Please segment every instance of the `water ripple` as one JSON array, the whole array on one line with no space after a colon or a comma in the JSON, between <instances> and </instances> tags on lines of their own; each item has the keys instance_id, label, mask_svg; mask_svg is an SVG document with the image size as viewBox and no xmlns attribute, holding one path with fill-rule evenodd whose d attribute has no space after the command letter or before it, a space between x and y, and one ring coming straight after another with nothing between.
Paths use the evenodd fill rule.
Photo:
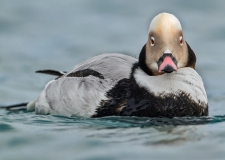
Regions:
<instances>
[{"instance_id":1,"label":"water ripple","mask_svg":"<svg viewBox=\"0 0 225 160\"><path fill-rule=\"evenodd\" d=\"M9 132L13 130L15 129L9 124L5 123L0 123L0 132Z\"/></svg>"},{"instance_id":2,"label":"water ripple","mask_svg":"<svg viewBox=\"0 0 225 160\"><path fill-rule=\"evenodd\" d=\"M115 128L120 127L118 128L140 127L145 127L158 126L171 125L175 126L182 125L199 125L212 124L216 123L225 122L225 115L220 115L201 117L176 117L172 118L160 117L155 117L151 118L147 117L131 117L113 116L98 118L90 118L70 117L66 117L55 115L37 115L34 113L29 113L23 112L17 113L13 112L13 113L8 112L7 115L9 116L0 115L0 121L9 122L22 122L25 124L33 125L36 124L50 125L54 124L61 125L72 126L75 124L85 127L89 127L94 126L92 127L106 128L110 129L111 128ZM7 128L7 124L0 124L0 131L1 129L2 128Z\"/></svg>"}]
</instances>

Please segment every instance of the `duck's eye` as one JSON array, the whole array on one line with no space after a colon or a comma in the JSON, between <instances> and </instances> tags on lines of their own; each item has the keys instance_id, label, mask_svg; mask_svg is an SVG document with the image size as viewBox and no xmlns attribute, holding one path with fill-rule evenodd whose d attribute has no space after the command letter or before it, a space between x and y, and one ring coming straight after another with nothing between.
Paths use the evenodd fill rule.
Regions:
<instances>
[{"instance_id":1,"label":"duck's eye","mask_svg":"<svg viewBox=\"0 0 225 160\"><path fill-rule=\"evenodd\" d=\"M181 36L179 37L180 45L183 45L183 37Z\"/></svg>"},{"instance_id":2,"label":"duck's eye","mask_svg":"<svg viewBox=\"0 0 225 160\"><path fill-rule=\"evenodd\" d=\"M151 37L151 46L154 46L155 42L155 41L154 37Z\"/></svg>"}]
</instances>

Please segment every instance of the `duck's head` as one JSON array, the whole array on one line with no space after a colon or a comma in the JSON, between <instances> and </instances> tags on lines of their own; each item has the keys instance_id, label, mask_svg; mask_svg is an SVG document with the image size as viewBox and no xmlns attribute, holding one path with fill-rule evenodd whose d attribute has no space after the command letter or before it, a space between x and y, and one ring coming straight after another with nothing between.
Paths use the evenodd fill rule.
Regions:
<instances>
[{"instance_id":1,"label":"duck's head","mask_svg":"<svg viewBox=\"0 0 225 160\"><path fill-rule=\"evenodd\" d=\"M183 34L181 25L178 19L174 15L167 13L162 13L154 17L150 24L148 36L148 40L141 52L139 58L139 65L147 74L152 75L160 75L164 73L170 73L184 67L190 67L195 68L196 58L194 53L185 40Z\"/></svg>"}]
</instances>

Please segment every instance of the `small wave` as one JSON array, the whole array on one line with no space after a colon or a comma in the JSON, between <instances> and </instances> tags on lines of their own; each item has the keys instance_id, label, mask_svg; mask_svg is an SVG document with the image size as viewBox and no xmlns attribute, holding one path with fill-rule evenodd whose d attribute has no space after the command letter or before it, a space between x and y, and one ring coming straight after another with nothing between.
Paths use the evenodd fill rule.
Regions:
<instances>
[{"instance_id":1,"label":"small wave","mask_svg":"<svg viewBox=\"0 0 225 160\"><path fill-rule=\"evenodd\" d=\"M143 117L117 117L119 116L108 117L98 118L98 120L105 121L110 121L115 124L116 122L122 124L124 125L122 126L137 127L137 126L144 127L150 126L167 125L176 125L174 126L181 125L199 125L210 124L214 123L225 122L225 115L218 115L216 116L197 117L175 117L171 118L163 117L155 117L151 118Z\"/></svg>"},{"instance_id":2,"label":"small wave","mask_svg":"<svg viewBox=\"0 0 225 160\"><path fill-rule=\"evenodd\" d=\"M6 132L14 130L14 129L10 124L4 123L0 123L0 132Z\"/></svg>"},{"instance_id":3,"label":"small wave","mask_svg":"<svg viewBox=\"0 0 225 160\"><path fill-rule=\"evenodd\" d=\"M17 122L20 121L27 124L35 124L39 123L46 124L53 124L58 123L68 125L73 125L73 123L76 123L82 126L100 126L104 128L111 128L120 127L124 128L131 127L146 127L162 125L175 125L173 126L182 125L201 125L217 123L221 122L225 122L225 115L206 116L204 117L175 117L171 118L163 117L140 117L116 116L112 116L97 118L89 118L71 117L67 117L55 115L36 115L35 113L17 112L4 112L5 114L13 116L8 120L10 121L17 120ZM2 115L4 118L3 114L2 112Z\"/></svg>"}]
</instances>

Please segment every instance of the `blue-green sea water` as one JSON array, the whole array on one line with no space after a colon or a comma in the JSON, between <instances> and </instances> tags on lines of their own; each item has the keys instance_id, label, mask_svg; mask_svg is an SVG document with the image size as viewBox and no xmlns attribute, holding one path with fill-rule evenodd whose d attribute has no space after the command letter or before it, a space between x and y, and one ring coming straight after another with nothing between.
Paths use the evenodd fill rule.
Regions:
<instances>
[{"instance_id":1,"label":"blue-green sea water","mask_svg":"<svg viewBox=\"0 0 225 160\"><path fill-rule=\"evenodd\" d=\"M145 0L115 0L111 1L99 0L56 0L52 1L40 0L0 0L0 105L7 105L36 99L46 83L55 77L33 73L37 70L42 69L70 70L75 65L84 60L105 52L118 52L138 57L140 50L147 40L148 27L151 20L155 15L161 12L168 12L174 14L181 22L185 38L197 55L197 70L202 77L205 85L209 101L209 117L189 117L168 119L164 118L112 117L108 117L96 119L71 118L50 115L46 116L23 112L11 112L4 110L0 110L0 160L49 159L74 159L92 160L137 159L196 160L205 159L225 159L225 78L224 73L225 63L225 1L199 0L182 1L178 0L163 1Z\"/></svg>"}]
</instances>

